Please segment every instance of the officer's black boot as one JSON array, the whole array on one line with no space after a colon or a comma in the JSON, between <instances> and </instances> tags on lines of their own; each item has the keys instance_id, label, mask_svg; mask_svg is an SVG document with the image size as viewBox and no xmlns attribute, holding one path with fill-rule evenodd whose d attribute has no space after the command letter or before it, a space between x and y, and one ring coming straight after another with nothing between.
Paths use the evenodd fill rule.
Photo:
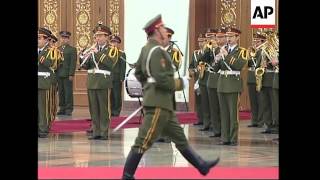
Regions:
<instances>
[{"instance_id":1,"label":"officer's black boot","mask_svg":"<svg viewBox=\"0 0 320 180\"><path fill-rule=\"evenodd\" d=\"M193 166L197 168L200 173L205 176L209 171L209 170L217 164L218 164L219 160L220 160L219 157L215 160L211 161L206 161L201 158L196 152L195 153L189 145L185 150L179 152L193 165Z\"/></svg>"},{"instance_id":2,"label":"officer's black boot","mask_svg":"<svg viewBox=\"0 0 320 180\"><path fill-rule=\"evenodd\" d=\"M143 154L137 153L132 150L131 150L127 157L126 162L124 168L122 179L124 180L129 179L135 179L134 176L136 170L139 163L141 159Z\"/></svg>"}]
</instances>

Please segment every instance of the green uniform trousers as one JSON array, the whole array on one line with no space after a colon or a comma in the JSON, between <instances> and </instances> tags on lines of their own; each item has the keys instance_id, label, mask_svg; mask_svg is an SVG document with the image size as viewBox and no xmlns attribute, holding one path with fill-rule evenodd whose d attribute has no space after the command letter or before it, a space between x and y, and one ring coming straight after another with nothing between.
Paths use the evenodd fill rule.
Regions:
<instances>
[{"instance_id":1,"label":"green uniform trousers","mask_svg":"<svg viewBox=\"0 0 320 180\"><path fill-rule=\"evenodd\" d=\"M267 126L267 129L269 129L273 128L272 113L272 95L273 97L272 92L273 88L271 87L262 87L260 92L261 96L262 107L263 117L263 124L264 122Z\"/></svg>"},{"instance_id":2,"label":"green uniform trousers","mask_svg":"<svg viewBox=\"0 0 320 180\"><path fill-rule=\"evenodd\" d=\"M56 96L57 86L56 84L52 84L50 88L51 89L38 89L38 133L48 133L50 128L51 123L55 118L56 113L57 109L57 98Z\"/></svg>"},{"instance_id":3,"label":"green uniform trousers","mask_svg":"<svg viewBox=\"0 0 320 180\"><path fill-rule=\"evenodd\" d=\"M110 120L111 111L110 106L110 90L108 89L88 89L89 110L92 120L92 124L93 136L97 136L108 137L108 132Z\"/></svg>"},{"instance_id":4,"label":"green uniform trousers","mask_svg":"<svg viewBox=\"0 0 320 180\"><path fill-rule=\"evenodd\" d=\"M256 125L263 125L262 119L262 115L261 98L260 93L256 91L256 84L250 83L251 84L247 84L248 88L250 104L251 110L252 120L251 124Z\"/></svg>"},{"instance_id":5,"label":"green uniform trousers","mask_svg":"<svg viewBox=\"0 0 320 180\"><path fill-rule=\"evenodd\" d=\"M199 123L203 123L203 115L201 107L201 94L198 95L195 91L195 103L196 101L195 106L197 107L195 107L197 115L198 121Z\"/></svg>"},{"instance_id":6,"label":"green uniform trousers","mask_svg":"<svg viewBox=\"0 0 320 180\"><path fill-rule=\"evenodd\" d=\"M280 130L278 129L279 127L279 89L273 88L273 94L272 92L273 97L272 102L272 117L274 125L274 130L276 131Z\"/></svg>"},{"instance_id":7,"label":"green uniform trousers","mask_svg":"<svg viewBox=\"0 0 320 180\"><path fill-rule=\"evenodd\" d=\"M60 109L58 110L61 112L73 113L73 81L70 81L68 77L59 77L57 78L58 84L59 104Z\"/></svg>"},{"instance_id":8,"label":"green uniform trousers","mask_svg":"<svg viewBox=\"0 0 320 180\"><path fill-rule=\"evenodd\" d=\"M139 129L138 136L136 137L134 145L132 146L132 150L138 153L143 153L148 150L157 139L161 135L170 137L171 139L179 150L184 150L188 145L186 137L182 128L178 122L176 115L174 111L170 111L162 108L154 107L144 107L144 120L142 124Z\"/></svg>"},{"instance_id":9,"label":"green uniform trousers","mask_svg":"<svg viewBox=\"0 0 320 180\"><path fill-rule=\"evenodd\" d=\"M237 93L218 93L219 103L220 107L221 121L221 140L224 142L238 143L238 136L239 124L238 113L239 93L235 92Z\"/></svg>"},{"instance_id":10,"label":"green uniform trousers","mask_svg":"<svg viewBox=\"0 0 320 180\"><path fill-rule=\"evenodd\" d=\"M203 124L204 128L210 127L210 117L209 102L208 91L207 86L201 85L200 86L201 102L201 108L202 112Z\"/></svg>"},{"instance_id":11,"label":"green uniform trousers","mask_svg":"<svg viewBox=\"0 0 320 180\"><path fill-rule=\"evenodd\" d=\"M210 111L210 118L213 131L214 134L220 134L221 132L221 125L220 112L219 101L217 92L217 88L208 88L209 99Z\"/></svg>"},{"instance_id":12,"label":"green uniform trousers","mask_svg":"<svg viewBox=\"0 0 320 180\"><path fill-rule=\"evenodd\" d=\"M121 81L112 81L113 85L113 87L111 91L111 112L112 116L119 116L121 111L122 105L122 85Z\"/></svg>"}]
</instances>

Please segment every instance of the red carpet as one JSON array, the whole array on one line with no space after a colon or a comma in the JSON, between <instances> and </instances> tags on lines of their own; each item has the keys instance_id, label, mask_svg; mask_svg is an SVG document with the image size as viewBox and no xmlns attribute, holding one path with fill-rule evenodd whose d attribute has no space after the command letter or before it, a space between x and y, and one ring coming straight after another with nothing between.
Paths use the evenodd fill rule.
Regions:
<instances>
[{"instance_id":1,"label":"red carpet","mask_svg":"<svg viewBox=\"0 0 320 180\"><path fill-rule=\"evenodd\" d=\"M135 175L136 179L279 179L279 174L278 176L279 171L278 167L217 167L212 169L207 176L202 176L195 168L191 167L139 167ZM38 170L38 178L41 179L120 179L123 171L123 167L91 167L81 168L59 167L41 168L41 166Z\"/></svg>"},{"instance_id":2,"label":"red carpet","mask_svg":"<svg viewBox=\"0 0 320 180\"><path fill-rule=\"evenodd\" d=\"M64 120L54 121L51 127L50 133L60 133L75 132L79 132L88 130L90 126L90 122L89 119L84 119L80 120ZM197 122L197 118L195 113L191 112L179 112L178 114L177 112L177 117L181 125L182 124L191 124ZM131 119L128 123L123 126L122 128L132 128L139 127L139 116L135 116L135 117ZM118 117L112 117L110 125L111 128L114 128L122 122L126 117L127 116L122 116ZM251 118L250 113L251 112L240 112L240 120L247 120ZM142 117L141 122L143 119Z\"/></svg>"}]
</instances>

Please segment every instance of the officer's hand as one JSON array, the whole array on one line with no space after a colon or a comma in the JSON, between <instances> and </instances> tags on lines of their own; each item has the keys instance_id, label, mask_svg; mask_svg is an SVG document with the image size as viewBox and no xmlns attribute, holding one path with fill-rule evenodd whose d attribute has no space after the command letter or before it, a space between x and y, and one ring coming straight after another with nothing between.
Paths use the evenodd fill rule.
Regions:
<instances>
[{"instance_id":1,"label":"officer's hand","mask_svg":"<svg viewBox=\"0 0 320 180\"><path fill-rule=\"evenodd\" d=\"M189 77L187 76L185 76L181 78L183 82L183 87L186 88L189 84Z\"/></svg>"},{"instance_id":2,"label":"officer's hand","mask_svg":"<svg viewBox=\"0 0 320 180\"><path fill-rule=\"evenodd\" d=\"M74 77L73 76L69 76L69 80L72 81L73 81Z\"/></svg>"}]
</instances>

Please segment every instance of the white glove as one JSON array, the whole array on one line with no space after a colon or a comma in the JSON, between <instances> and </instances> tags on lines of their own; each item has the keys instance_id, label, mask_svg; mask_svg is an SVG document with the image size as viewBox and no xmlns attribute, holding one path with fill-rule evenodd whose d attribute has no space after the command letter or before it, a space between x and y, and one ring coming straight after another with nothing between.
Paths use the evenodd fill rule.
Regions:
<instances>
[{"instance_id":1,"label":"white glove","mask_svg":"<svg viewBox=\"0 0 320 180\"><path fill-rule=\"evenodd\" d=\"M194 85L194 90L196 90L200 87L199 86L198 80L197 80Z\"/></svg>"},{"instance_id":2,"label":"white glove","mask_svg":"<svg viewBox=\"0 0 320 180\"><path fill-rule=\"evenodd\" d=\"M183 87L186 88L189 84L189 77L187 76L185 76L181 78L183 82Z\"/></svg>"}]
</instances>

